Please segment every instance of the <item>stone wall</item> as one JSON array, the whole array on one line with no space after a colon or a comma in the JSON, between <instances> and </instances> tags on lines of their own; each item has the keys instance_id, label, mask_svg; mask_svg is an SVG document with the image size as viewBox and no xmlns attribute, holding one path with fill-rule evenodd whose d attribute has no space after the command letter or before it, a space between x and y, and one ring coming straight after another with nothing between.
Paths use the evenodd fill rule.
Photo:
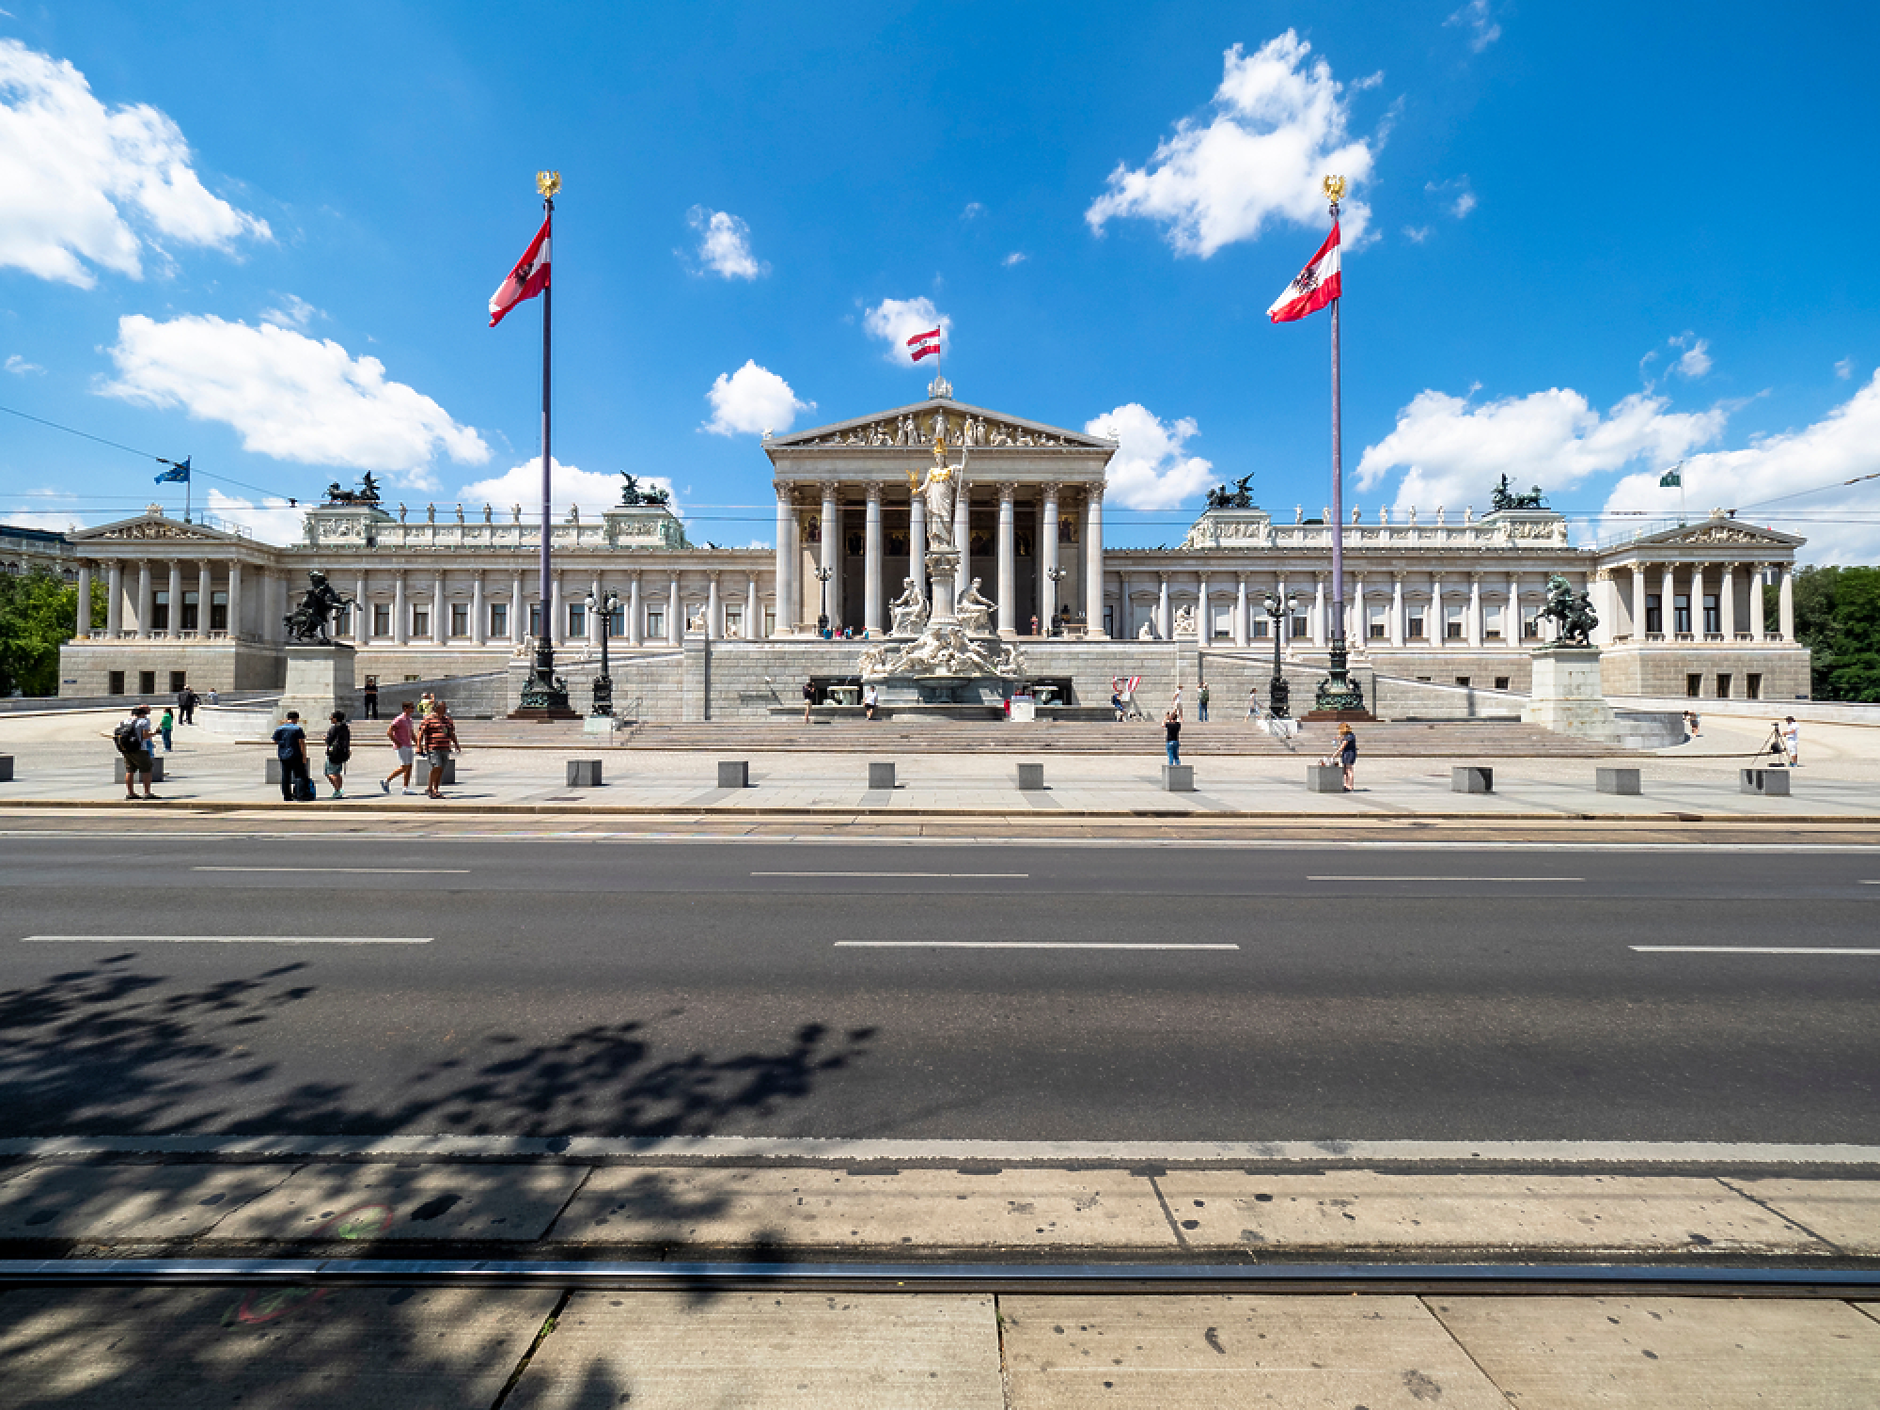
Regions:
<instances>
[{"instance_id":1,"label":"stone wall","mask_svg":"<svg viewBox=\"0 0 1880 1410\"><path fill-rule=\"evenodd\" d=\"M1622 643L1604 649L1601 678L1607 695L1669 697L1706 700L1748 698L1749 676L1760 676L1757 699L1777 703L1809 699L1811 690L1810 658L1806 647L1780 643L1756 645L1693 644L1671 656L1660 650L1629 648ZM1698 676L1698 692L1691 694L1689 676Z\"/></svg>"},{"instance_id":2,"label":"stone wall","mask_svg":"<svg viewBox=\"0 0 1880 1410\"><path fill-rule=\"evenodd\" d=\"M106 640L96 638L67 642L60 651L60 696L77 698L110 696L110 674L115 671L124 673L124 695L173 696L170 680L173 672L184 672L188 684L204 695L211 687L223 692L280 690L285 681L285 655L281 647L254 642L223 639L158 638ZM152 672L155 684L150 692L140 691L140 673Z\"/></svg>"}]
</instances>

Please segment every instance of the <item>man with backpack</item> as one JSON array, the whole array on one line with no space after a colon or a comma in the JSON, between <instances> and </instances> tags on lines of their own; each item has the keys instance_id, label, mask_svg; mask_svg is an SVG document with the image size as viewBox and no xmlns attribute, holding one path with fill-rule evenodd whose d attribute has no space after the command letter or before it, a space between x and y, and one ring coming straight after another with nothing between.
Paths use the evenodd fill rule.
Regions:
<instances>
[{"instance_id":1,"label":"man with backpack","mask_svg":"<svg viewBox=\"0 0 1880 1410\"><path fill-rule=\"evenodd\" d=\"M343 711L334 711L330 716L330 725L324 740L325 761L324 773L332 789L331 799L343 798L343 777L345 766L350 757L350 729Z\"/></svg>"},{"instance_id":2,"label":"man with backpack","mask_svg":"<svg viewBox=\"0 0 1880 1410\"><path fill-rule=\"evenodd\" d=\"M124 779L129 800L135 801L138 796L135 787L137 778L141 774L144 799L155 799L151 786L154 766L154 754L152 748L152 729L149 706L141 704L133 707L129 718L119 724L114 731L113 740L125 762Z\"/></svg>"},{"instance_id":3,"label":"man with backpack","mask_svg":"<svg viewBox=\"0 0 1880 1410\"><path fill-rule=\"evenodd\" d=\"M280 783L283 801L311 801L316 795L311 781L305 731L299 723L298 711L288 711L282 724L272 734L280 766Z\"/></svg>"}]
</instances>

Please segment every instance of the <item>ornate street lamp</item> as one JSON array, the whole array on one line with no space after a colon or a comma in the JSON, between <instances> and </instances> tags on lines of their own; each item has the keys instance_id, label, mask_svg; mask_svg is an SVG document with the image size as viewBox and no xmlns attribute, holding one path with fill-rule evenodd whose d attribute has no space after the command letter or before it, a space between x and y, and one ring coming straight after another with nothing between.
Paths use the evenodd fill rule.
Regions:
<instances>
[{"instance_id":1,"label":"ornate street lamp","mask_svg":"<svg viewBox=\"0 0 1880 1410\"><path fill-rule=\"evenodd\" d=\"M589 613L600 612L601 667L592 687L593 699L591 714L595 716L609 716L613 715L612 684L609 668L609 642L614 614L619 610L620 602L617 594L609 592L600 600L591 590L584 598Z\"/></svg>"},{"instance_id":2,"label":"ornate street lamp","mask_svg":"<svg viewBox=\"0 0 1880 1410\"><path fill-rule=\"evenodd\" d=\"M831 625L828 614L828 584L833 575L833 570L827 567L820 567L812 571L821 585L820 596L819 631L828 631Z\"/></svg>"},{"instance_id":3,"label":"ornate street lamp","mask_svg":"<svg viewBox=\"0 0 1880 1410\"><path fill-rule=\"evenodd\" d=\"M1059 620L1064 606L1060 598L1061 584L1070 574L1068 570L1060 567L1052 567L1046 571L1046 577L1054 584L1053 601L1057 604ZM1055 621L1046 621L1044 635L1049 636L1055 634L1056 625Z\"/></svg>"},{"instance_id":4,"label":"ornate street lamp","mask_svg":"<svg viewBox=\"0 0 1880 1410\"><path fill-rule=\"evenodd\" d=\"M1288 718L1290 710L1289 689L1281 670L1281 629L1282 615L1291 616L1297 612L1297 597L1290 594L1283 604L1273 593L1264 596L1264 612L1270 623L1270 630L1273 640L1273 671L1269 691L1269 712L1272 717L1281 719Z\"/></svg>"}]
</instances>

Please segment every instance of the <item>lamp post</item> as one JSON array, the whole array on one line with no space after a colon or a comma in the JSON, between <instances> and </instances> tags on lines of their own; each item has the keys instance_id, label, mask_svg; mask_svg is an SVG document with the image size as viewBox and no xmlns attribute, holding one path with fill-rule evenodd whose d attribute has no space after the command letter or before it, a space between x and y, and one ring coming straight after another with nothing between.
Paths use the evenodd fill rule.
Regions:
<instances>
[{"instance_id":1,"label":"lamp post","mask_svg":"<svg viewBox=\"0 0 1880 1410\"><path fill-rule=\"evenodd\" d=\"M1289 717L1289 690L1281 669L1281 630L1282 614L1290 616L1297 611L1297 596L1289 596L1283 604L1275 594L1265 594L1263 610L1270 623L1270 630L1273 640L1273 671L1269 691L1269 712L1272 717L1282 719Z\"/></svg>"},{"instance_id":2,"label":"lamp post","mask_svg":"<svg viewBox=\"0 0 1880 1410\"><path fill-rule=\"evenodd\" d=\"M610 592L601 600L591 590L584 598L589 613L600 612L601 671L593 682L591 714L595 716L609 716L613 715L612 684L609 666L609 642L614 614L620 609L618 594Z\"/></svg>"},{"instance_id":3,"label":"lamp post","mask_svg":"<svg viewBox=\"0 0 1880 1410\"><path fill-rule=\"evenodd\" d=\"M828 584L833 575L833 570L827 567L820 567L814 570L814 575L821 585L818 627L819 632L827 632L830 628L830 624L827 609Z\"/></svg>"},{"instance_id":4,"label":"lamp post","mask_svg":"<svg viewBox=\"0 0 1880 1410\"><path fill-rule=\"evenodd\" d=\"M1053 601L1057 606L1057 618L1061 620L1064 605L1060 599L1061 585L1071 573L1060 567L1053 567L1046 570L1046 576L1053 585ZM1049 636L1056 633L1056 621L1046 621L1045 626L1045 635Z\"/></svg>"}]
</instances>

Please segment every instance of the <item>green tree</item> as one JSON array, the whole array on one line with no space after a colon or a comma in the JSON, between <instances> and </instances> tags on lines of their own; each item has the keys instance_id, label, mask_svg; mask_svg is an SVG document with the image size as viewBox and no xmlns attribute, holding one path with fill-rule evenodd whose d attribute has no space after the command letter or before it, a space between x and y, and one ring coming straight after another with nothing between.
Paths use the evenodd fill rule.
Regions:
<instances>
[{"instance_id":1,"label":"green tree","mask_svg":"<svg viewBox=\"0 0 1880 1410\"><path fill-rule=\"evenodd\" d=\"M0 695L50 696L57 693L60 646L74 634L77 605L77 588L54 574L43 570L21 575L0 574ZM104 608L104 585L93 583L92 606L94 623Z\"/></svg>"},{"instance_id":2,"label":"green tree","mask_svg":"<svg viewBox=\"0 0 1880 1410\"><path fill-rule=\"evenodd\" d=\"M1816 699L1858 702L1880 702L1880 567L1805 567L1794 574L1793 597L1797 640L1811 650L1811 692ZM1777 589L1765 589L1771 617L1776 611Z\"/></svg>"}]
</instances>

